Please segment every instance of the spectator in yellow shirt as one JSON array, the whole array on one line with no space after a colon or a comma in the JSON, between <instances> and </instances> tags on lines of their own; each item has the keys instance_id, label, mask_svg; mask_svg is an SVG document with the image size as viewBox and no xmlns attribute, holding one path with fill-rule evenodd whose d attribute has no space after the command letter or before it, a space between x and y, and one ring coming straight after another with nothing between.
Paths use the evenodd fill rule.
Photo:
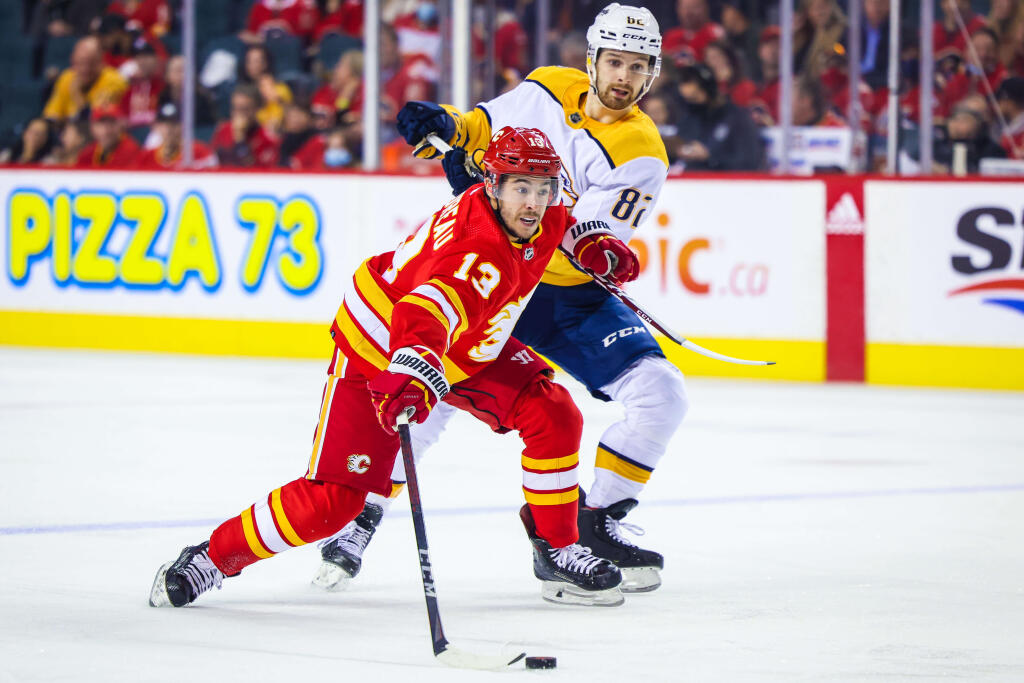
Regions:
<instances>
[{"instance_id":1,"label":"spectator in yellow shirt","mask_svg":"<svg viewBox=\"0 0 1024 683\"><path fill-rule=\"evenodd\" d=\"M127 88L127 84L116 69L104 65L102 48L97 38L90 36L83 38L77 42L72 52L70 68L64 70L57 79L51 96L44 109L43 114L46 118L61 122L77 117L83 109L99 104L118 103Z\"/></svg>"}]
</instances>

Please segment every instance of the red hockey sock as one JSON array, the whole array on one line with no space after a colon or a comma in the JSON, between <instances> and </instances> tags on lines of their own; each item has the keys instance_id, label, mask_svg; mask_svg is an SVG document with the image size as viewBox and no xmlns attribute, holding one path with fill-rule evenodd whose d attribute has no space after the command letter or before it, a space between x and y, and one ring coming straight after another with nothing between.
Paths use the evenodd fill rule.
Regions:
<instances>
[{"instance_id":1,"label":"red hockey sock","mask_svg":"<svg viewBox=\"0 0 1024 683\"><path fill-rule=\"evenodd\" d=\"M578 499L578 454L582 430L582 416L564 387L539 377L522 391L513 409L512 426L519 431L525 445L522 457L523 479L523 490L531 511L538 535L557 549L578 541L577 517Z\"/></svg>"},{"instance_id":2,"label":"red hockey sock","mask_svg":"<svg viewBox=\"0 0 1024 683\"><path fill-rule=\"evenodd\" d=\"M300 478L271 492L268 496L217 527L210 538L209 555L214 564L227 575L232 576L256 561L270 557L286 549L316 541L335 533L357 516L363 508L366 492L343 485Z\"/></svg>"}]
</instances>

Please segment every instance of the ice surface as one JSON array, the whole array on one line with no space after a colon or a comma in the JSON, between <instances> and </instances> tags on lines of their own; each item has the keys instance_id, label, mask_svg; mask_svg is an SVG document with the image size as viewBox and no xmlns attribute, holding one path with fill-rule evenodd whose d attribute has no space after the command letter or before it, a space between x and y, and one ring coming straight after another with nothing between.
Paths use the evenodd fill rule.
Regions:
<instances>
[{"instance_id":1,"label":"ice surface","mask_svg":"<svg viewBox=\"0 0 1024 683\"><path fill-rule=\"evenodd\" d=\"M461 414L419 470L442 615L448 637L462 649L557 656L558 670L493 674L449 670L432 659L412 531L405 496L393 507L365 557L363 573L346 593L324 594L308 585L320 559L316 547L300 548L253 566L185 610L152 609L145 602L157 566L208 535L213 526L305 471L323 380L325 363L0 349L0 681L477 681L497 676L569 681L761 681L1024 680L1024 394L690 379L691 412L629 520L647 528L643 543L666 554L663 588L631 597L619 608L568 608L544 603L530 568L530 547L516 515L521 499L517 436L496 436ZM586 417L582 483L589 484L594 444L618 411L571 387Z\"/></svg>"}]
</instances>

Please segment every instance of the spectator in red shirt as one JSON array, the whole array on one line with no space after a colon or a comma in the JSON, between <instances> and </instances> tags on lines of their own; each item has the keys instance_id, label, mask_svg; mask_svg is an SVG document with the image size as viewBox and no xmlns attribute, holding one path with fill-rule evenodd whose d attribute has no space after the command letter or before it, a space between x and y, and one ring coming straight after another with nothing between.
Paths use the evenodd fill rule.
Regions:
<instances>
[{"instance_id":1,"label":"spectator in red shirt","mask_svg":"<svg viewBox=\"0 0 1024 683\"><path fill-rule=\"evenodd\" d=\"M988 90L982 80L987 82L989 88L994 93L1007 74L1005 67L999 61L998 39L993 30L983 26L971 36L971 42L980 62L982 74L975 65L969 62L954 76L949 81L940 94L940 116L947 117L952 112L953 106L971 93L987 94Z\"/></svg>"},{"instance_id":2,"label":"spectator in red shirt","mask_svg":"<svg viewBox=\"0 0 1024 683\"><path fill-rule=\"evenodd\" d=\"M529 44L529 39L525 31L515 15L508 11L500 11L496 20L497 28L493 37L498 69L500 71L511 69L520 74L525 74L527 70L527 59L526 55Z\"/></svg>"},{"instance_id":3,"label":"spectator in red shirt","mask_svg":"<svg viewBox=\"0 0 1024 683\"><path fill-rule=\"evenodd\" d=\"M164 86L161 65L155 49L150 42L139 36L132 45L134 72L129 81L128 90L122 99L121 105L129 127L150 126L155 120L159 97Z\"/></svg>"},{"instance_id":4,"label":"spectator in red shirt","mask_svg":"<svg viewBox=\"0 0 1024 683\"><path fill-rule=\"evenodd\" d=\"M154 131L161 141L158 147L144 151L138 159L137 167L143 169L160 170L181 169L185 168L183 158L181 115L178 105L172 102L167 102L158 110L154 127ZM208 146L198 141L193 141L193 165L189 168L211 168L217 166L217 157Z\"/></svg>"},{"instance_id":5,"label":"spectator in red shirt","mask_svg":"<svg viewBox=\"0 0 1024 683\"><path fill-rule=\"evenodd\" d=\"M313 42L318 44L326 34L337 33L353 37L361 37L363 32L363 5L362 0L328 0L325 9L325 14L314 31Z\"/></svg>"},{"instance_id":6,"label":"spectator in red shirt","mask_svg":"<svg viewBox=\"0 0 1024 683\"><path fill-rule=\"evenodd\" d=\"M383 25L380 36L380 61L382 88L382 119L389 122L395 122L398 111L406 101L434 100L434 85L438 78L438 68L424 55L414 55L402 58L398 48L398 38L395 29L389 25Z\"/></svg>"},{"instance_id":7,"label":"spectator in red shirt","mask_svg":"<svg viewBox=\"0 0 1024 683\"><path fill-rule=\"evenodd\" d=\"M296 170L318 170L339 169L353 166L354 157L349 149L347 140L349 136L343 128L336 128L312 137L296 154L292 156L290 166Z\"/></svg>"},{"instance_id":8,"label":"spectator in red shirt","mask_svg":"<svg viewBox=\"0 0 1024 683\"><path fill-rule=\"evenodd\" d=\"M1006 79L1000 84L996 97L999 109L1008 127L1002 136L1000 143L1005 150L1008 157L1015 159L1024 159L1024 77L1011 77Z\"/></svg>"},{"instance_id":9,"label":"spectator in red shirt","mask_svg":"<svg viewBox=\"0 0 1024 683\"><path fill-rule=\"evenodd\" d=\"M85 147L80 153L76 164L76 168L125 168L134 166L141 149L133 138L125 133L121 110L118 105L107 104L95 106L91 114L91 132L95 141Z\"/></svg>"},{"instance_id":10,"label":"spectator in red shirt","mask_svg":"<svg viewBox=\"0 0 1024 683\"><path fill-rule=\"evenodd\" d=\"M250 9L246 29L240 34L240 38L247 43L260 43L267 32L275 29L298 37L308 43L320 20L319 12L315 0L258 0Z\"/></svg>"},{"instance_id":11,"label":"spectator in red shirt","mask_svg":"<svg viewBox=\"0 0 1024 683\"><path fill-rule=\"evenodd\" d=\"M675 60L677 64L691 64L704 61L704 49L709 43L726 38L725 30L718 24L710 21L707 0L677 0L676 11L681 25L664 32L662 54Z\"/></svg>"},{"instance_id":12,"label":"spectator in red shirt","mask_svg":"<svg viewBox=\"0 0 1024 683\"><path fill-rule=\"evenodd\" d=\"M747 107L753 102L757 89L755 84L750 80L744 77L740 60L730 45L724 41L714 41L706 46L704 53L705 57L705 63L710 67L718 82L718 95L728 98L739 107Z\"/></svg>"},{"instance_id":13,"label":"spectator in red shirt","mask_svg":"<svg viewBox=\"0 0 1024 683\"><path fill-rule=\"evenodd\" d=\"M935 22L933 30L933 43L935 52L951 47L956 49L962 53L966 53L966 42L956 20L956 15L958 11L967 29L967 35L973 36L976 30L987 26L985 18L973 12L970 0L942 0L941 5L943 16L941 21Z\"/></svg>"},{"instance_id":14,"label":"spectator in red shirt","mask_svg":"<svg viewBox=\"0 0 1024 683\"><path fill-rule=\"evenodd\" d=\"M757 86L753 101L750 106L755 122L762 126L773 126L778 117L780 38L780 31L779 26L766 26L761 32L758 50L758 56L761 66L762 80Z\"/></svg>"},{"instance_id":15,"label":"spectator in red shirt","mask_svg":"<svg viewBox=\"0 0 1024 683\"><path fill-rule=\"evenodd\" d=\"M129 31L143 33L149 36L161 37L169 31L172 20L171 12L167 0L115 0L107 8L107 14L114 14L124 17L126 21L126 27Z\"/></svg>"},{"instance_id":16,"label":"spectator in red shirt","mask_svg":"<svg viewBox=\"0 0 1024 683\"><path fill-rule=\"evenodd\" d=\"M415 12L397 17L393 23L398 39L399 54L404 58L419 55L428 58L434 65L440 62L441 40L436 5L430 0L422 0L417 4Z\"/></svg>"},{"instance_id":17,"label":"spectator in red shirt","mask_svg":"<svg viewBox=\"0 0 1024 683\"><path fill-rule=\"evenodd\" d=\"M231 97L231 110L230 119L220 124L213 134L212 143L221 166L270 168L277 165L279 152L277 139L260 125L256 116L260 105L260 97L258 91L251 85L243 84L236 87Z\"/></svg>"},{"instance_id":18,"label":"spectator in red shirt","mask_svg":"<svg viewBox=\"0 0 1024 683\"><path fill-rule=\"evenodd\" d=\"M123 16L107 14L101 19L97 34L103 50L103 61L108 66L118 69L130 59L133 38L126 28L126 21Z\"/></svg>"}]
</instances>

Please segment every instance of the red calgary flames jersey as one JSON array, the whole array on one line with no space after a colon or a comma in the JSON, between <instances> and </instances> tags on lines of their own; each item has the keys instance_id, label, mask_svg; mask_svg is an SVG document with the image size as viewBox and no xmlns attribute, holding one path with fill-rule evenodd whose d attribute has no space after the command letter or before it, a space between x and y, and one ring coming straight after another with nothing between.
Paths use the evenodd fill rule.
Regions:
<instances>
[{"instance_id":1,"label":"red calgary flames jersey","mask_svg":"<svg viewBox=\"0 0 1024 683\"><path fill-rule=\"evenodd\" d=\"M445 205L394 251L372 257L357 268L332 327L332 335L341 352L369 378L386 367L394 349L423 344L442 356L448 381L454 384L472 375L498 357L551 258L573 221L562 204L547 208L538 231L527 244L512 243L499 224L482 185L477 185Z\"/></svg>"}]
</instances>

